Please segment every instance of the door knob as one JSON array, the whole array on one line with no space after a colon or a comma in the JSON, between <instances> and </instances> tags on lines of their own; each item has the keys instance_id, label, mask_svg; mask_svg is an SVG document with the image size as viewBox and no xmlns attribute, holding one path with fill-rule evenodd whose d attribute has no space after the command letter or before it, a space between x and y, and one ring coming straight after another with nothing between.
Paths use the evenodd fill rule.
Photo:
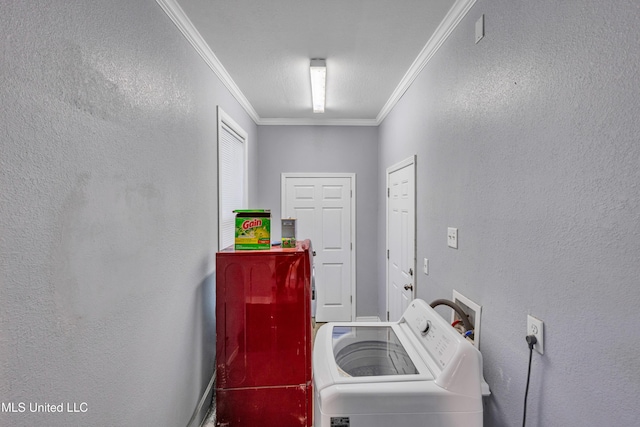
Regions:
<instances>
[{"instance_id":1,"label":"door knob","mask_svg":"<svg viewBox=\"0 0 640 427\"><path fill-rule=\"evenodd\" d=\"M407 290L413 290L413 286L412 284L408 284L404 286L404 289Z\"/></svg>"}]
</instances>

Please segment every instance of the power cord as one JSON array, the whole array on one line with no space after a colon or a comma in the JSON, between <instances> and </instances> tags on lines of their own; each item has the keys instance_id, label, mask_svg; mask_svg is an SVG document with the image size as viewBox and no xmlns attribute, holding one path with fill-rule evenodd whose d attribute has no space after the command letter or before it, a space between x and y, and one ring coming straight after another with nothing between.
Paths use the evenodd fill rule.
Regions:
<instances>
[{"instance_id":1,"label":"power cord","mask_svg":"<svg viewBox=\"0 0 640 427\"><path fill-rule=\"evenodd\" d=\"M523 418L522 427L525 427L526 421L527 400L529 388L532 360L533 348L537 341L536 337L533 335L529 335L526 337L526 341L528 344L530 352L529 357L529 362L527 378L524 400Z\"/></svg>"}]
</instances>

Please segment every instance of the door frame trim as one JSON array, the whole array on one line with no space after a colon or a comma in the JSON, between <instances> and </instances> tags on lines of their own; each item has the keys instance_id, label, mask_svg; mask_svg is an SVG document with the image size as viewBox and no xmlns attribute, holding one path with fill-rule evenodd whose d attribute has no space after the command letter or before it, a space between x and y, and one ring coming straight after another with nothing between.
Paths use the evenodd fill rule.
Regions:
<instances>
[{"instance_id":1,"label":"door frame trim","mask_svg":"<svg viewBox=\"0 0 640 427\"><path fill-rule=\"evenodd\" d=\"M281 173L281 207L280 212L283 217L285 209L286 180L288 178L349 178L351 187L351 196L350 200L351 216L350 220L351 222L350 232L351 246L351 287L351 316L352 322L356 317L356 307L357 303L356 292L356 280L357 276L356 271L357 270L356 259L357 244L356 239L356 196L356 173Z\"/></svg>"},{"instance_id":2,"label":"door frame trim","mask_svg":"<svg viewBox=\"0 0 640 427\"><path fill-rule=\"evenodd\" d=\"M414 299L417 295L417 270L416 272L417 232L417 196L417 157L415 154L391 166L386 169L386 188L387 194L385 208L385 259L385 279L386 317L388 321L389 315L389 294L390 290L389 277L389 257L386 256L389 249L389 191L390 187L389 182L389 175L405 167L413 164L414 170L414 219L413 223L414 233L414 243L413 241L414 251L413 268L415 272L414 279L414 288L412 292Z\"/></svg>"}]
</instances>

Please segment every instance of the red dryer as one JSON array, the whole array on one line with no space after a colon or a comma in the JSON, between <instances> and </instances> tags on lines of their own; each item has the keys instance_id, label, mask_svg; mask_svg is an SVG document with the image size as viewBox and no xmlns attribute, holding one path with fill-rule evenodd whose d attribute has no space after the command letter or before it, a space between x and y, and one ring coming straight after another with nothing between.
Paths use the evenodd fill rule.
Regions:
<instances>
[{"instance_id":1,"label":"red dryer","mask_svg":"<svg viewBox=\"0 0 640 427\"><path fill-rule=\"evenodd\" d=\"M216 422L218 426L241 427L270 426L285 427L312 426L313 393L312 388L312 342L311 289L313 253L310 240L299 242L296 248L273 248L269 250L236 250L229 248L216 253Z\"/></svg>"}]
</instances>

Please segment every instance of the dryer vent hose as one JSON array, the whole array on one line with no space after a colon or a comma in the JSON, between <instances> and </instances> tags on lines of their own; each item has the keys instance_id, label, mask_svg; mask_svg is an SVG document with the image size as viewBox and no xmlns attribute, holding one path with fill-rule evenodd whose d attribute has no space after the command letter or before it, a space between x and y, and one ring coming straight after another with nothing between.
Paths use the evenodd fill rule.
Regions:
<instances>
[{"instance_id":1,"label":"dryer vent hose","mask_svg":"<svg viewBox=\"0 0 640 427\"><path fill-rule=\"evenodd\" d=\"M443 299L437 299L430 304L431 307L434 308L440 305L445 305L453 309L457 313L461 320L464 325L465 331L473 331L474 327L469 320L467 314L463 311L461 307L455 303L449 300Z\"/></svg>"}]
</instances>

